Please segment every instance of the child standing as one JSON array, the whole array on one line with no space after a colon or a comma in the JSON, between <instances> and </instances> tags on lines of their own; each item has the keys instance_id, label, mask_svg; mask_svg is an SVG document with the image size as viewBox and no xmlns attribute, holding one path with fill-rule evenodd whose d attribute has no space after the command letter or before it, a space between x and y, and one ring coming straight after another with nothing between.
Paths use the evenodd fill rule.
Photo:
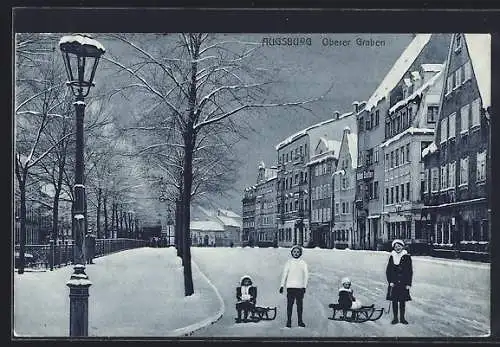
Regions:
<instances>
[{"instance_id":1,"label":"child standing","mask_svg":"<svg viewBox=\"0 0 500 347\"><path fill-rule=\"evenodd\" d=\"M244 321L247 322L249 312L251 312L255 306L256 302L257 294L257 287L253 286L252 278L246 274L245 276L241 277L240 284L236 289L236 297L237 299L236 308L238 316L236 320L237 324L241 322L241 316L242 310L244 315Z\"/></svg>"},{"instance_id":2,"label":"child standing","mask_svg":"<svg viewBox=\"0 0 500 347\"><path fill-rule=\"evenodd\" d=\"M390 255L386 269L386 275L388 283L388 289L386 299L392 301L393 317L392 324L396 324L400 322L404 324L408 324L408 322L405 318L405 302L411 300L410 291L409 293L412 283L412 277L413 273L412 266L412 260L410 255L404 248L404 241L396 238L392 243L393 250ZM399 322L398 319L398 302L399 304Z\"/></svg>"},{"instance_id":3,"label":"child standing","mask_svg":"<svg viewBox=\"0 0 500 347\"><path fill-rule=\"evenodd\" d=\"M308 282L308 269L307 264L304 260L300 258L302 254L302 248L298 245L296 245L291 248L291 254L292 258L287 261L282 275L281 286L279 291L282 295L285 286L287 290L287 320L286 327L291 328L291 320L293 305L296 300L297 306L298 326L305 327L302 317L303 309L303 300Z\"/></svg>"}]
</instances>

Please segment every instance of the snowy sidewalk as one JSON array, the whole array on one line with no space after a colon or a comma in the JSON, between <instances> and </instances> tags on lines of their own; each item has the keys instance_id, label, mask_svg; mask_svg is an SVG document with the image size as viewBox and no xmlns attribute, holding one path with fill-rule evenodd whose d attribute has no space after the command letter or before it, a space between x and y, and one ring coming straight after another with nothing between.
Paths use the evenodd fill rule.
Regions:
<instances>
[{"instance_id":1,"label":"snowy sidewalk","mask_svg":"<svg viewBox=\"0 0 500 347\"><path fill-rule=\"evenodd\" d=\"M95 259L95 265L87 265L86 272L93 284L90 288L89 307L89 336L172 336L191 331L186 326L197 328L202 324L208 324L216 318L215 313L221 312L221 304L217 293L197 267L193 265L194 296L184 298L184 290L182 268L173 248L138 248ZM73 270L72 265L49 272L27 272L22 275L14 273L14 330L17 336L35 337L62 336L69 336L69 289L66 284Z\"/></svg>"}]
</instances>

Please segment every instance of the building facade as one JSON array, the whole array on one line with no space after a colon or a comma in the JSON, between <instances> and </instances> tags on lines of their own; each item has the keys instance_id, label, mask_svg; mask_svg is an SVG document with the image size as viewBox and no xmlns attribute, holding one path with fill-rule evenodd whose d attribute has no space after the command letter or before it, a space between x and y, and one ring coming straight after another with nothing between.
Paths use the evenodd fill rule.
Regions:
<instances>
[{"instance_id":1,"label":"building facade","mask_svg":"<svg viewBox=\"0 0 500 347\"><path fill-rule=\"evenodd\" d=\"M406 73L417 70L423 64L439 64L446 60L447 44L450 34L417 34L400 56L365 104L360 104L356 113L358 122L358 160L356 198L356 216L357 228L360 238L360 246L364 249L380 249L388 236L382 236L384 221L384 201L382 195L385 190L384 184L385 178L384 161L380 146L385 140L385 121L390 109L404 98L403 93L405 81L404 77Z\"/></svg>"},{"instance_id":2,"label":"building facade","mask_svg":"<svg viewBox=\"0 0 500 347\"><path fill-rule=\"evenodd\" d=\"M317 246L323 248L332 248L331 230L332 210L332 187L331 176L336 167L340 148L340 141L332 140L325 136L320 138L314 150L314 154L306 165L310 176L310 214L309 218L311 235L310 246Z\"/></svg>"},{"instance_id":3,"label":"building facade","mask_svg":"<svg viewBox=\"0 0 500 347\"><path fill-rule=\"evenodd\" d=\"M302 132L293 135L277 146L278 158L278 167L276 183L277 211L278 246L290 246L294 244L304 245L308 241L309 227L308 213L309 209L309 203L308 184L309 180L307 166L305 165L309 156L310 149L308 136L306 132Z\"/></svg>"},{"instance_id":4,"label":"building facade","mask_svg":"<svg viewBox=\"0 0 500 347\"><path fill-rule=\"evenodd\" d=\"M442 64L422 64L418 70L407 72L403 80L403 99L390 108L385 121L385 141L380 146L384 155L384 169L383 216L384 222L381 236L382 242L389 242L395 239L403 239L408 244L412 243L412 254L418 251L425 252L428 244L428 236L425 231L421 216L421 210L423 206L422 191L423 163L421 155L422 149L427 147L432 141L434 137L434 127L437 120L439 103L443 82L443 76L444 60Z\"/></svg>"},{"instance_id":5,"label":"building facade","mask_svg":"<svg viewBox=\"0 0 500 347\"><path fill-rule=\"evenodd\" d=\"M255 244L259 246L266 246L277 245L278 239L278 232L276 220L276 214L277 210L276 205L276 193L277 169L276 167L266 168L265 164L261 162L258 169L258 174L256 187L255 208Z\"/></svg>"},{"instance_id":6,"label":"building facade","mask_svg":"<svg viewBox=\"0 0 500 347\"><path fill-rule=\"evenodd\" d=\"M489 242L491 235L488 187L491 174L489 161L491 141L489 120L491 116L490 102L491 72L491 46L489 34L454 34L450 41L445 71L445 83L440 101L439 117L434 140L422 153L425 161L424 184L424 198L425 206L422 213L430 235L433 253L440 256L459 257L466 259L488 259L490 251Z\"/></svg>"},{"instance_id":7,"label":"building facade","mask_svg":"<svg viewBox=\"0 0 500 347\"><path fill-rule=\"evenodd\" d=\"M345 127L342 139L336 169L331 177L332 179L333 200L331 246L335 248L341 248L360 249L359 238L359 234L357 233L354 215L355 210L354 203L356 191L357 146L357 134L351 132L351 128Z\"/></svg>"},{"instance_id":8,"label":"building facade","mask_svg":"<svg viewBox=\"0 0 500 347\"><path fill-rule=\"evenodd\" d=\"M205 219L192 221L190 223L191 240L193 246L208 247L232 247L239 244L239 241L242 224L241 217L233 212L228 210L221 209L217 209L217 211L208 211Z\"/></svg>"},{"instance_id":9,"label":"building facade","mask_svg":"<svg viewBox=\"0 0 500 347\"><path fill-rule=\"evenodd\" d=\"M253 242L255 235L255 212L256 190L256 186L251 186L244 189L244 196L242 200L243 207L242 208L242 229L240 237L240 241L242 245L248 245L249 242Z\"/></svg>"}]
</instances>

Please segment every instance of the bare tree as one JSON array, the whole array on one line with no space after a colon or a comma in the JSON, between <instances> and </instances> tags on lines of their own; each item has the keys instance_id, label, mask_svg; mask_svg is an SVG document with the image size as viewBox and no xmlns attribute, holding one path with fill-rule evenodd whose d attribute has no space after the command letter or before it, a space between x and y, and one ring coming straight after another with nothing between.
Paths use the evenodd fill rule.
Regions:
<instances>
[{"instance_id":1,"label":"bare tree","mask_svg":"<svg viewBox=\"0 0 500 347\"><path fill-rule=\"evenodd\" d=\"M155 35L148 37L141 36L139 45L132 35L112 35L115 39L129 47L134 55L128 63L121 61L109 54L105 59L116 66L132 78L133 82L124 86L122 90L133 88L143 91L148 101L147 110L163 110L164 122L157 124L170 129L170 136L159 143L152 144L148 147L180 148L182 160L182 181L179 188L180 195L179 199L182 218L182 249L184 264L184 279L185 295L190 297L194 292L191 268L190 238L190 208L193 196L204 185L218 181L217 175L207 181L206 176L210 166L217 167L213 155L200 155L201 142L212 137L223 124L227 132L232 132L237 122L234 117L247 114L252 110L263 109L273 107L302 106L314 100L291 102L264 102L267 98L266 90L272 83L272 76L254 67L255 55L261 47L259 43L249 42L201 33L191 33L172 36ZM198 159L204 159L206 167L198 164ZM199 185L195 184L197 178Z\"/></svg>"},{"instance_id":2,"label":"bare tree","mask_svg":"<svg viewBox=\"0 0 500 347\"><path fill-rule=\"evenodd\" d=\"M31 169L38 164L50 153L73 134L69 133L57 138L53 138L49 141L44 141L52 135L48 125L65 120L67 107L67 89L63 82L65 77L60 72L58 57L54 52L54 42L44 35L17 35L16 40L16 85L15 102L16 136L15 172L17 180L17 187L20 199L20 252L19 256L20 262L18 271L21 275L24 271L26 232L26 190L28 177Z\"/></svg>"}]
</instances>

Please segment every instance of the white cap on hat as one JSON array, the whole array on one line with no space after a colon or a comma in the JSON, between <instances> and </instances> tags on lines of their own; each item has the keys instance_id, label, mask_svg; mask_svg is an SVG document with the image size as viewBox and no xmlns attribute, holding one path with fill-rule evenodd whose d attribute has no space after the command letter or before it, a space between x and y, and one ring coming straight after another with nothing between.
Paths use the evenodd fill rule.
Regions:
<instances>
[{"instance_id":1,"label":"white cap on hat","mask_svg":"<svg viewBox=\"0 0 500 347\"><path fill-rule=\"evenodd\" d=\"M395 244L399 244L404 247L405 245L404 241L400 239L396 239L392 241L392 248L394 248Z\"/></svg>"}]
</instances>

